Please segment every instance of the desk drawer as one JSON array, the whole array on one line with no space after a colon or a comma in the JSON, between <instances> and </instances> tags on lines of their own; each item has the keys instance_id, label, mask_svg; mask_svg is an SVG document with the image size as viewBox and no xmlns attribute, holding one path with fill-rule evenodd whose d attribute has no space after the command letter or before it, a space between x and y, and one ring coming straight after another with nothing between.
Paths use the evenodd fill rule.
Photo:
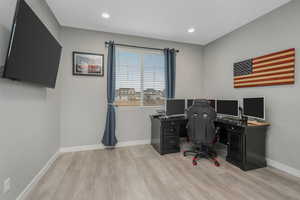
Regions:
<instances>
[{"instance_id":1,"label":"desk drawer","mask_svg":"<svg viewBox=\"0 0 300 200\"><path fill-rule=\"evenodd\" d=\"M164 124L163 128L164 136L177 136L179 131L179 127L177 123L174 121L170 121L172 122L168 122Z\"/></svg>"},{"instance_id":2,"label":"desk drawer","mask_svg":"<svg viewBox=\"0 0 300 200\"><path fill-rule=\"evenodd\" d=\"M164 148L167 149L175 149L179 148L179 137L175 137L169 136L167 137L165 137L164 140Z\"/></svg>"},{"instance_id":3,"label":"desk drawer","mask_svg":"<svg viewBox=\"0 0 300 200\"><path fill-rule=\"evenodd\" d=\"M167 127L165 128L164 129L164 135L167 136L178 136L178 128L176 127Z\"/></svg>"}]
</instances>

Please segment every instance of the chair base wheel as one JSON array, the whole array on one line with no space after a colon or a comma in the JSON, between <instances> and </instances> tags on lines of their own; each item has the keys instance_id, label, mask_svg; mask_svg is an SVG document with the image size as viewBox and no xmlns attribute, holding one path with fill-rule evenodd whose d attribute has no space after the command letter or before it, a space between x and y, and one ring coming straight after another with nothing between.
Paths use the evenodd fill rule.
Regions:
<instances>
[{"instance_id":1,"label":"chair base wheel","mask_svg":"<svg viewBox=\"0 0 300 200\"><path fill-rule=\"evenodd\" d=\"M216 157L217 159L217 153L213 151L209 152L205 151L199 151L201 150L197 151L197 150L192 151L188 150L189 151L183 151L183 156L185 157L189 155L193 155L194 156L193 159L192 164L193 166L197 166L197 163L198 159L203 158L207 159L213 162L216 167L219 167L220 165L221 164L217 161Z\"/></svg>"},{"instance_id":2,"label":"chair base wheel","mask_svg":"<svg viewBox=\"0 0 300 200\"><path fill-rule=\"evenodd\" d=\"M220 163L217 161L214 162L214 163L216 167L220 167Z\"/></svg>"}]
</instances>

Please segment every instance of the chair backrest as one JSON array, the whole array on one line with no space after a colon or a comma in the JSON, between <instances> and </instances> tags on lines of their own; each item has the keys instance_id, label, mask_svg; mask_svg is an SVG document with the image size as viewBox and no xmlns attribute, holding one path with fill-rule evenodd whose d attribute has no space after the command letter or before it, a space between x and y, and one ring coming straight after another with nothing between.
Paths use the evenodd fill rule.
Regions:
<instances>
[{"instance_id":1,"label":"chair backrest","mask_svg":"<svg viewBox=\"0 0 300 200\"><path fill-rule=\"evenodd\" d=\"M210 106L209 101L205 100L195 100L193 105L189 108L187 113L188 119L188 134L190 138L191 141L198 144L211 144L214 139L216 134L215 132L214 119L215 121L217 115L216 114L215 110Z\"/></svg>"}]
</instances>

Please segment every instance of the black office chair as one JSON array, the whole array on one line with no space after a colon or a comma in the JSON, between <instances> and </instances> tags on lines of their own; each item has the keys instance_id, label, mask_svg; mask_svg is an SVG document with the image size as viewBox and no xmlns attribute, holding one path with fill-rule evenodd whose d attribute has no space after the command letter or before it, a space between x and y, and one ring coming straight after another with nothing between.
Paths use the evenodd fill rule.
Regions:
<instances>
[{"instance_id":1,"label":"black office chair","mask_svg":"<svg viewBox=\"0 0 300 200\"><path fill-rule=\"evenodd\" d=\"M218 130L215 129L214 121L216 118L216 113L214 109L210 106L209 101L205 100L195 100L194 104L187 110L188 122L187 126L189 139L194 145L194 149L189 151L184 151L184 156L190 155L194 155L193 161L193 165L196 166L198 159L203 158L209 159L209 160L213 161L216 166L220 166L220 165L216 158L217 154L213 148L214 144L218 141Z\"/></svg>"}]
</instances>

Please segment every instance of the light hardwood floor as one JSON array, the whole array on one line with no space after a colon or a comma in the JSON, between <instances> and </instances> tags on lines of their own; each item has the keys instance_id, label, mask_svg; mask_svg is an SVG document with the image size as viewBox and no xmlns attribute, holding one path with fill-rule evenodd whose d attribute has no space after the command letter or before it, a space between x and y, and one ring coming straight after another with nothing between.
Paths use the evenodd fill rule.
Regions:
<instances>
[{"instance_id":1,"label":"light hardwood floor","mask_svg":"<svg viewBox=\"0 0 300 200\"><path fill-rule=\"evenodd\" d=\"M213 164L206 160L201 160L196 168L192 166L190 157L184 158L181 153L161 156L154 151L150 145L142 145L140 146L128 147L111 150L100 150L71 153L67 153L60 156L51 168L41 180L28 197L27 200L289 200L300 199L300 179L274 169L268 168L245 172L233 166L225 161L221 160L221 167L217 168Z\"/></svg>"}]
</instances>

